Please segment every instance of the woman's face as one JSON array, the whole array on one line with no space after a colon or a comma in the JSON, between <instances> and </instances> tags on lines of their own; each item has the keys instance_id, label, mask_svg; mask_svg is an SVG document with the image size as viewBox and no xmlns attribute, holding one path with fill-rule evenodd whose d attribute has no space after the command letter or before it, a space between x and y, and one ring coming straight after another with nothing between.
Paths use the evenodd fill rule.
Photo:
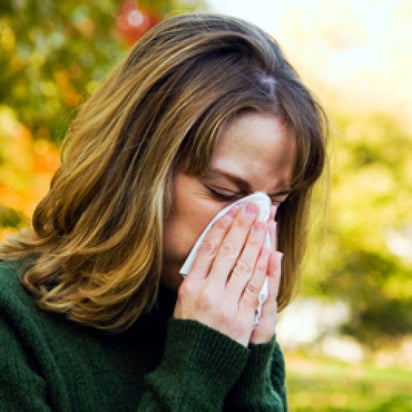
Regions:
<instances>
[{"instance_id":1,"label":"woman's face","mask_svg":"<svg viewBox=\"0 0 412 412\"><path fill-rule=\"evenodd\" d=\"M279 204L286 199L289 191L294 159L295 139L276 116L269 114L249 113L238 117L229 125L216 144L209 166L203 176L191 176L181 172L175 175L173 186L174 200L172 211L164 224L164 258L162 274L162 283L168 287L177 290L182 280L179 270L195 242L210 220L223 208L245 196L258 191L266 192L273 200L273 204Z\"/></svg>"}]
</instances>

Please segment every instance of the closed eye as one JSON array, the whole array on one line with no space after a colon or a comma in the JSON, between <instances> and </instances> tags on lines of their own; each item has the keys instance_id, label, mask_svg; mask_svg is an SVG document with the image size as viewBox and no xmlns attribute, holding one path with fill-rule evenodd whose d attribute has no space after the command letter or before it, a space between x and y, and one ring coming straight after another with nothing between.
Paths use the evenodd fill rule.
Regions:
<instances>
[{"instance_id":1,"label":"closed eye","mask_svg":"<svg viewBox=\"0 0 412 412\"><path fill-rule=\"evenodd\" d=\"M216 199L223 202L230 202L235 201L241 198L243 194L236 192L234 192L227 190L219 188L214 188L207 185L206 186L211 195Z\"/></svg>"},{"instance_id":2,"label":"closed eye","mask_svg":"<svg viewBox=\"0 0 412 412\"><path fill-rule=\"evenodd\" d=\"M219 201L224 202L233 202L238 200L243 197L248 195L248 193L243 191L235 191L228 189L219 186L211 185L204 183L205 186L209 192L213 197ZM279 206L287 199L290 194L290 191L282 191L272 195L268 195L271 199L272 204L275 206Z\"/></svg>"}]
</instances>

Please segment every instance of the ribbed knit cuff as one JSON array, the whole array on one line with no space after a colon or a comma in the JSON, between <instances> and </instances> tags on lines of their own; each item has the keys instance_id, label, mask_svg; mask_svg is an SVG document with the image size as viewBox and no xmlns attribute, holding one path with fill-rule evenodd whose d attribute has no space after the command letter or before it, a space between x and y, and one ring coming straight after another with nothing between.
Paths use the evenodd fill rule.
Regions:
<instances>
[{"instance_id":1,"label":"ribbed knit cuff","mask_svg":"<svg viewBox=\"0 0 412 412\"><path fill-rule=\"evenodd\" d=\"M250 351L246 368L239 383L243 385L245 389L254 389L254 391L258 389L263 390L263 384L270 384L270 369L272 357L276 341L272 340L267 343L255 345L250 345Z\"/></svg>"},{"instance_id":2,"label":"ribbed knit cuff","mask_svg":"<svg viewBox=\"0 0 412 412\"><path fill-rule=\"evenodd\" d=\"M285 407L282 400L284 375L283 356L277 343L273 339L266 344L250 345L250 352L246 366L240 378L231 391L227 404L234 408L257 411L283 411Z\"/></svg>"},{"instance_id":3,"label":"ribbed knit cuff","mask_svg":"<svg viewBox=\"0 0 412 412\"><path fill-rule=\"evenodd\" d=\"M249 350L225 335L209 327L196 321L188 320L171 319L169 322L168 335L166 341L166 351L165 356L175 358L175 365L177 360L184 367L189 368L199 373L184 372L195 376L190 376L190 379L197 378L206 381L208 385L216 386L215 390L226 392L236 381L239 377L246 363Z\"/></svg>"},{"instance_id":4,"label":"ribbed knit cuff","mask_svg":"<svg viewBox=\"0 0 412 412\"><path fill-rule=\"evenodd\" d=\"M217 331L196 321L175 319L173 318L169 320L164 354L161 363L152 377L152 382L156 380L159 385L163 381L162 387L170 394L166 397L180 398L181 410L187 410L184 405L192 405L192 410L201 410L216 411L221 410L226 395L242 373L247 361L249 350L237 342Z\"/></svg>"},{"instance_id":5,"label":"ribbed knit cuff","mask_svg":"<svg viewBox=\"0 0 412 412\"><path fill-rule=\"evenodd\" d=\"M283 354L279 344L275 339L272 355L271 368L271 376L272 384L277 392L283 392L285 389L285 362Z\"/></svg>"}]
</instances>

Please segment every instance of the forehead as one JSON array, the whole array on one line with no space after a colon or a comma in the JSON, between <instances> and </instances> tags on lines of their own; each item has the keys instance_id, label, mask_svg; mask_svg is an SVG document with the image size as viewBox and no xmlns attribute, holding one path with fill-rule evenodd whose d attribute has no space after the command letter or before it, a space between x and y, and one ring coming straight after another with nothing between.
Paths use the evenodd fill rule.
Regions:
<instances>
[{"instance_id":1,"label":"forehead","mask_svg":"<svg viewBox=\"0 0 412 412\"><path fill-rule=\"evenodd\" d=\"M295 155L295 139L293 135L277 116L271 114L253 113L247 113L235 118L227 127L217 141L208 169L223 171L239 177L249 182L252 187L258 186L261 191L273 190L273 186L277 186L279 182L291 182Z\"/></svg>"}]
</instances>

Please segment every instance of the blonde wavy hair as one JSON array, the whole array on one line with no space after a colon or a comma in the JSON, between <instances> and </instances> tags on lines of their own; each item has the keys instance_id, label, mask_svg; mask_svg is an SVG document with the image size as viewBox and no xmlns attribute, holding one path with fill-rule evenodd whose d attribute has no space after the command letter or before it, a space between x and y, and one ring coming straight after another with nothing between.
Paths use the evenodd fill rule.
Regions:
<instances>
[{"instance_id":1,"label":"blonde wavy hair","mask_svg":"<svg viewBox=\"0 0 412 412\"><path fill-rule=\"evenodd\" d=\"M305 246L308 213L313 184L321 175L325 162L325 119L324 112L287 61L275 40L255 26L238 19L225 16L205 14L188 14L171 18L158 25L143 37L113 71L97 92L82 105L65 138L62 148L61 163L52 180L49 192L35 209L31 229L22 232L2 245L0 259L25 259L31 263L22 278L23 285L35 295L39 306L46 310L63 313L70 319L81 324L111 331L124 330L154 304L159 286L162 266L163 223L173 205L173 174L178 169L199 176L206 168L223 129L240 112L276 113L287 126L296 140L293 192L279 209L279 247L284 253L282 282L279 295L280 309L287 305L294 291Z\"/></svg>"}]
</instances>

